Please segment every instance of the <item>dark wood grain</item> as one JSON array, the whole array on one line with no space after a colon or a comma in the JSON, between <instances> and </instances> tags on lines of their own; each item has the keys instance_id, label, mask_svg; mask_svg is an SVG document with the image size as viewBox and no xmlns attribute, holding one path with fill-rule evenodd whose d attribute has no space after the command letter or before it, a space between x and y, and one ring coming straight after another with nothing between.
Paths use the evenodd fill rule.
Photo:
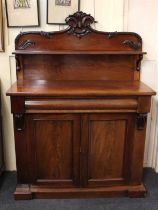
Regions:
<instances>
[{"instance_id":1,"label":"dark wood grain","mask_svg":"<svg viewBox=\"0 0 158 210\"><path fill-rule=\"evenodd\" d=\"M104 121L100 119L96 120L94 118L94 120L90 122L90 130L91 134L90 139L90 149L89 147L90 152L89 157L90 161L89 178L90 180L101 179L109 179L118 178L122 177L123 159L124 153L125 138L126 130L126 121L124 120L118 120L114 119L108 120L104 119Z\"/></svg>"},{"instance_id":2,"label":"dark wood grain","mask_svg":"<svg viewBox=\"0 0 158 210\"><path fill-rule=\"evenodd\" d=\"M65 115L30 115L28 121L29 125L31 125L29 128L31 134L28 137L28 147L30 152L30 160L32 167L32 178L34 182L46 185L51 185L54 187L72 186L71 187L79 185L79 163L80 141L80 119L78 115L73 115L69 114Z\"/></svg>"},{"instance_id":3,"label":"dark wood grain","mask_svg":"<svg viewBox=\"0 0 158 210\"><path fill-rule=\"evenodd\" d=\"M132 115L120 114L111 114L101 115L90 115L89 122L89 167L89 186L108 186L122 184L127 182L126 171L125 171L129 164L129 155L128 151L130 150L130 146L132 139L129 133L132 128L130 124Z\"/></svg>"},{"instance_id":4,"label":"dark wood grain","mask_svg":"<svg viewBox=\"0 0 158 210\"><path fill-rule=\"evenodd\" d=\"M23 69L24 67L23 76L23 80L52 80L50 81L59 80L67 80L65 81L74 80L103 80L107 81L109 80L114 81L118 80L123 81L134 81L134 74L136 70L136 66L134 60L136 59L132 54L131 56L127 55L122 56L120 55L28 55L23 57Z\"/></svg>"},{"instance_id":5,"label":"dark wood grain","mask_svg":"<svg viewBox=\"0 0 158 210\"><path fill-rule=\"evenodd\" d=\"M37 120L36 119L36 123L35 130L36 134L35 138L36 142L36 157L37 171L38 179L59 180L71 180L72 178L72 159L73 161L72 154L72 122L70 121L62 121L58 119L54 120L41 119ZM48 151L46 153L42 152L44 151ZM45 141L42 140L45 139ZM60 134L62 133L63 135Z\"/></svg>"}]
</instances>

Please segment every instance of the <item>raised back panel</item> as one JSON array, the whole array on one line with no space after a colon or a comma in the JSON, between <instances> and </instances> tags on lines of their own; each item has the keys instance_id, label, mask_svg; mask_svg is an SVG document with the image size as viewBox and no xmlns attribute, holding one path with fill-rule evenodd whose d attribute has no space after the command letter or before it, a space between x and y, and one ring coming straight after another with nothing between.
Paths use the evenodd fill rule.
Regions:
<instances>
[{"instance_id":1,"label":"raised back panel","mask_svg":"<svg viewBox=\"0 0 158 210\"><path fill-rule=\"evenodd\" d=\"M120 32L116 33L103 32L95 31L95 30L91 28L91 31L87 34L86 34L79 38L75 35L72 33L70 34L68 29L64 31L55 32L51 32L44 34L42 33L44 32L26 32L22 33L17 37L16 42L16 50L21 50L26 51L30 50L35 52L40 50L45 51L59 51L63 50L70 51L77 51L75 50L84 51L99 51L103 50L108 51L140 51L141 49L141 39L137 34L133 33L125 33Z\"/></svg>"},{"instance_id":2,"label":"raised back panel","mask_svg":"<svg viewBox=\"0 0 158 210\"><path fill-rule=\"evenodd\" d=\"M39 177L39 179L71 179L72 173L72 143L73 145L72 138L72 122L70 121L64 121L58 120L46 121L39 120L36 124L36 149L37 173ZM62 135L61 137L60 133L64 133L63 137ZM43 151L48 151L44 153ZM42 140L45 139L45 141Z\"/></svg>"},{"instance_id":3,"label":"raised back panel","mask_svg":"<svg viewBox=\"0 0 158 210\"><path fill-rule=\"evenodd\" d=\"M98 120L90 122L90 124L91 138L90 136L91 141L90 148L89 147L90 153L90 169L89 173L90 178L95 179L102 179L117 178L121 178L122 176L124 152L125 141L126 125L126 121L124 120L113 120L109 121L109 120L105 121ZM98 164L99 166L99 171L98 168Z\"/></svg>"},{"instance_id":4,"label":"raised back panel","mask_svg":"<svg viewBox=\"0 0 158 210\"><path fill-rule=\"evenodd\" d=\"M17 73L18 79L32 80L33 79L56 80L122 80L138 80L139 78L140 63L142 58L142 40L139 34L127 32L102 32L94 30L90 25L95 21L93 17L82 12L78 12L66 18L66 23L69 25L67 29L59 32L25 32L18 35L15 41L17 68Z\"/></svg>"},{"instance_id":5,"label":"raised back panel","mask_svg":"<svg viewBox=\"0 0 158 210\"><path fill-rule=\"evenodd\" d=\"M122 114L101 114L103 115L95 114L91 114L89 117L89 135L88 162L88 178L89 178L88 182L89 186L108 186L112 184L119 184L127 181L127 174L130 172L125 170L128 166L130 157L130 152L131 143L132 139L133 127L132 123L133 117L132 115Z\"/></svg>"}]
</instances>

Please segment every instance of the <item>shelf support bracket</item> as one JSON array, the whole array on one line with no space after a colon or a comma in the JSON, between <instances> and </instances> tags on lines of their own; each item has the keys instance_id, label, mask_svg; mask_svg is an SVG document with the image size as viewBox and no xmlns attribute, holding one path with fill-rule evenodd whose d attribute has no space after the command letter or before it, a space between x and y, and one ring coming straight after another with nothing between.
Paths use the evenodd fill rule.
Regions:
<instances>
[{"instance_id":1,"label":"shelf support bracket","mask_svg":"<svg viewBox=\"0 0 158 210\"><path fill-rule=\"evenodd\" d=\"M18 73L21 69L20 60L18 55L15 55L16 63L16 70Z\"/></svg>"},{"instance_id":2,"label":"shelf support bracket","mask_svg":"<svg viewBox=\"0 0 158 210\"><path fill-rule=\"evenodd\" d=\"M141 70L141 62L143 58L143 55L139 55L139 57L136 64L136 70L139 71Z\"/></svg>"}]
</instances>

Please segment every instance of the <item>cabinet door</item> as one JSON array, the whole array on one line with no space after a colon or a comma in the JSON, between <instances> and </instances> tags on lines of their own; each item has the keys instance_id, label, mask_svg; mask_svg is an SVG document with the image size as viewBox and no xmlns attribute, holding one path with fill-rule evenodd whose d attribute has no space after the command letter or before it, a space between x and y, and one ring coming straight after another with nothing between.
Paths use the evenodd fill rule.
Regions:
<instances>
[{"instance_id":1,"label":"cabinet door","mask_svg":"<svg viewBox=\"0 0 158 210\"><path fill-rule=\"evenodd\" d=\"M83 165L87 165L87 172L85 169L81 172L83 179L84 186L94 187L99 186L108 186L126 184L124 183L128 182L129 176L128 164L130 164L131 145L133 137L134 123L134 119L132 114L91 114L86 118L82 120L87 120L88 127L87 130L89 138L87 138L87 143L82 143L84 154L87 152L87 156L83 154L83 160L82 158ZM85 180L85 179L87 179L87 184Z\"/></svg>"},{"instance_id":2,"label":"cabinet door","mask_svg":"<svg viewBox=\"0 0 158 210\"><path fill-rule=\"evenodd\" d=\"M30 162L29 166L30 174L32 174L31 183L42 185L40 184L48 185L54 187L68 187L79 186L80 181L79 178L79 164L80 142L80 117L77 115L65 114L35 114L33 115L27 115L27 128L29 133L27 138L28 140L29 156Z\"/></svg>"}]
</instances>

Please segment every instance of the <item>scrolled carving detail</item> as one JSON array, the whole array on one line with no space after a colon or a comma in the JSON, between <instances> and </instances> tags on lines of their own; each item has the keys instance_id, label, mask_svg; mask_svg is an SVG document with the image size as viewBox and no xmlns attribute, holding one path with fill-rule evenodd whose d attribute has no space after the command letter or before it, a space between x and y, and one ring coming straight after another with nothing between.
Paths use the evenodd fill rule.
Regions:
<instances>
[{"instance_id":1,"label":"scrolled carving detail","mask_svg":"<svg viewBox=\"0 0 158 210\"><path fill-rule=\"evenodd\" d=\"M35 44L36 43L32 40L24 40L26 41L22 41L17 47L18 50L24 50L31 46L34 46Z\"/></svg>"},{"instance_id":2,"label":"scrolled carving detail","mask_svg":"<svg viewBox=\"0 0 158 210\"><path fill-rule=\"evenodd\" d=\"M24 118L24 114L22 113L18 114L16 114L14 115L15 125L15 129L18 131L22 131L24 128L24 120L25 122Z\"/></svg>"},{"instance_id":3,"label":"scrolled carving detail","mask_svg":"<svg viewBox=\"0 0 158 210\"><path fill-rule=\"evenodd\" d=\"M51 33L42 31L40 32L41 36L42 36L46 38L50 38L50 34Z\"/></svg>"},{"instance_id":4,"label":"scrolled carving detail","mask_svg":"<svg viewBox=\"0 0 158 210\"><path fill-rule=\"evenodd\" d=\"M139 55L139 57L137 61L136 68L137 71L140 71L141 67L141 62L143 58L143 55Z\"/></svg>"},{"instance_id":5,"label":"scrolled carving detail","mask_svg":"<svg viewBox=\"0 0 158 210\"><path fill-rule=\"evenodd\" d=\"M131 48L132 49L137 50L141 48L142 46L143 45L139 42L135 42L130 40L125 40L125 42L124 40L122 44L126 46Z\"/></svg>"},{"instance_id":6,"label":"scrolled carving detail","mask_svg":"<svg viewBox=\"0 0 158 210\"><path fill-rule=\"evenodd\" d=\"M80 38L91 32L91 30L92 30L90 25L95 22L94 18L90 15L87 14L80 11L75 13L74 14L67 17L65 21L67 22L65 23L69 25L69 29L67 33L70 34L72 34L78 37L79 38Z\"/></svg>"},{"instance_id":7,"label":"scrolled carving detail","mask_svg":"<svg viewBox=\"0 0 158 210\"><path fill-rule=\"evenodd\" d=\"M111 39L117 36L118 34L118 32L116 31L114 32L109 32L108 39Z\"/></svg>"},{"instance_id":8,"label":"scrolled carving detail","mask_svg":"<svg viewBox=\"0 0 158 210\"><path fill-rule=\"evenodd\" d=\"M139 130L143 130L145 127L147 120L147 114L145 113L140 113L138 114L137 115L137 129Z\"/></svg>"}]
</instances>

